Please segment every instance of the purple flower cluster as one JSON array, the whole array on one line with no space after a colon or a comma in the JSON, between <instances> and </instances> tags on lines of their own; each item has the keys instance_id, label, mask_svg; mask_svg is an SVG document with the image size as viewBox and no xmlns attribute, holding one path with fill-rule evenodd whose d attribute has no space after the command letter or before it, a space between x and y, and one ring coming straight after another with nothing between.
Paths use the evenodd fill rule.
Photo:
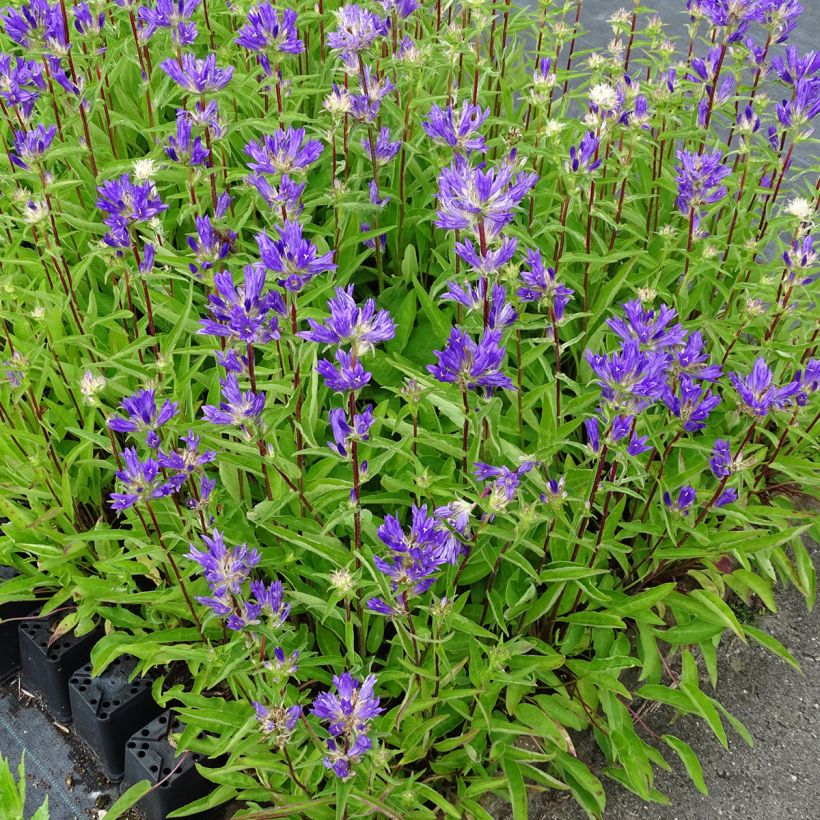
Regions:
<instances>
[{"instance_id":1,"label":"purple flower cluster","mask_svg":"<svg viewBox=\"0 0 820 820\"><path fill-rule=\"evenodd\" d=\"M247 50L256 53L259 64L268 77L273 73L271 58L275 61L279 55L298 55L304 51L304 44L298 36L297 15L293 9L284 9L280 15L275 7L266 1L252 7L248 13L247 22L239 28L236 43Z\"/></svg>"},{"instance_id":2,"label":"purple flower cluster","mask_svg":"<svg viewBox=\"0 0 820 820\"><path fill-rule=\"evenodd\" d=\"M522 476L530 472L537 466L537 461L525 460L514 470L504 466L494 466L478 461L474 466L474 474L481 482L491 482L484 490L483 495L489 497L491 509L497 510L505 508L516 496L520 485Z\"/></svg>"},{"instance_id":3,"label":"purple flower cluster","mask_svg":"<svg viewBox=\"0 0 820 820\"><path fill-rule=\"evenodd\" d=\"M517 289L517 294L523 302L535 302L548 308L554 316L555 321L562 321L565 309L574 291L557 281L555 270L551 267L545 267L539 250L532 250L527 253L526 263L528 267L521 270L520 276L524 286Z\"/></svg>"},{"instance_id":4,"label":"purple flower cluster","mask_svg":"<svg viewBox=\"0 0 820 820\"><path fill-rule=\"evenodd\" d=\"M193 44L197 35L196 25L189 20L199 5L200 0L156 0L156 8L146 6L139 9L139 19L145 24L142 29L142 37L148 41L160 28L169 30L171 42L177 48L186 47ZM164 69L179 84L185 86L176 76ZM193 55L187 55L190 59Z\"/></svg>"},{"instance_id":5,"label":"purple flower cluster","mask_svg":"<svg viewBox=\"0 0 820 820\"><path fill-rule=\"evenodd\" d=\"M481 387L488 392L496 388L515 389L512 381L502 370L505 351L501 341L501 330L486 330L478 343L458 327L454 327L451 331L444 350L434 350L438 362L426 368L439 382L459 384L467 389L475 390Z\"/></svg>"},{"instance_id":6,"label":"purple flower cluster","mask_svg":"<svg viewBox=\"0 0 820 820\"><path fill-rule=\"evenodd\" d=\"M731 168L723 163L723 157L717 148L714 152L695 153L682 150L675 152L679 162L675 167L677 174L676 180L678 193L677 205L681 213L686 214L693 212L696 216L700 214L704 206L717 202L725 196L728 190L721 183L731 172Z\"/></svg>"},{"instance_id":7,"label":"purple flower cluster","mask_svg":"<svg viewBox=\"0 0 820 820\"><path fill-rule=\"evenodd\" d=\"M664 390L667 374L667 356L653 351L642 351L637 340L632 337L623 342L621 349L610 355L586 352L586 359L596 377L601 390L605 406L614 414L637 414L660 398Z\"/></svg>"},{"instance_id":8,"label":"purple flower cluster","mask_svg":"<svg viewBox=\"0 0 820 820\"><path fill-rule=\"evenodd\" d=\"M340 7L337 13L337 28L327 34L327 43L330 49L340 51L343 60L355 68L360 54L366 50L379 38L386 35L389 31L389 20L381 18L373 12L355 3L349 3Z\"/></svg>"},{"instance_id":9,"label":"purple flower cluster","mask_svg":"<svg viewBox=\"0 0 820 820\"><path fill-rule=\"evenodd\" d=\"M455 557L450 533L437 514L429 515L427 505L419 507L413 505L411 513L411 525L409 531L405 531L396 517L388 515L377 531L378 537L390 551L388 557L374 556L374 563L377 569L391 579L391 589L395 599L392 605L381 599L375 597L368 602L368 608L374 612L386 615L407 614L409 597L422 595L434 584L438 573L443 565L454 562Z\"/></svg>"},{"instance_id":10,"label":"purple flower cluster","mask_svg":"<svg viewBox=\"0 0 820 820\"><path fill-rule=\"evenodd\" d=\"M13 111L19 110L26 120L30 117L41 92L46 89L46 85L41 64L34 60L30 60L19 56L15 57L5 53L0 52L0 97L7 108Z\"/></svg>"},{"instance_id":11,"label":"purple flower cluster","mask_svg":"<svg viewBox=\"0 0 820 820\"><path fill-rule=\"evenodd\" d=\"M451 148L455 153L468 155L474 151L484 153L487 149L485 140L479 130L491 113L489 108L482 110L480 106L473 105L464 100L459 111L454 111L453 105L448 105L444 110L435 104L428 114L428 118L422 122L422 126L427 135L435 142L444 144Z\"/></svg>"},{"instance_id":12,"label":"purple flower cluster","mask_svg":"<svg viewBox=\"0 0 820 820\"><path fill-rule=\"evenodd\" d=\"M161 441L157 431L178 413L178 403L167 400L158 408L156 402L155 389L144 389L123 400L121 407L125 412L125 416L116 416L108 419L108 425L112 430L122 433L146 433L146 444L153 449L159 448Z\"/></svg>"},{"instance_id":13,"label":"purple flower cluster","mask_svg":"<svg viewBox=\"0 0 820 820\"><path fill-rule=\"evenodd\" d=\"M369 437L369 432L374 422L373 411L373 406L369 403L361 413L354 413L352 424L348 423L347 411L343 408L334 408L329 411L329 423L333 437L333 442L328 442L328 446L342 457L347 458L350 448L351 442L367 441ZM366 472L366 461L360 467L361 472Z\"/></svg>"},{"instance_id":14,"label":"purple flower cluster","mask_svg":"<svg viewBox=\"0 0 820 820\"><path fill-rule=\"evenodd\" d=\"M223 89L231 80L234 70L233 65L226 68L219 68L216 63L216 54L209 54L203 59L198 58L190 52L184 52L180 61L171 58L161 61L160 67L183 91L195 95L203 96Z\"/></svg>"},{"instance_id":15,"label":"purple flower cluster","mask_svg":"<svg viewBox=\"0 0 820 820\"><path fill-rule=\"evenodd\" d=\"M753 416L759 418L765 417L773 409L782 409L797 400L801 387L799 377L781 387L775 386L772 372L763 358L759 357L756 361L751 371L747 376L734 372L729 374L729 378L738 395L743 410Z\"/></svg>"},{"instance_id":16,"label":"purple flower cluster","mask_svg":"<svg viewBox=\"0 0 820 820\"><path fill-rule=\"evenodd\" d=\"M279 275L278 284L293 293L299 293L316 275L337 270L331 252L320 255L315 245L303 237L302 227L298 222L289 220L277 228L279 239L273 239L264 231L255 236L262 262L266 268Z\"/></svg>"},{"instance_id":17,"label":"purple flower cluster","mask_svg":"<svg viewBox=\"0 0 820 820\"><path fill-rule=\"evenodd\" d=\"M485 168L483 164L473 167L465 157L456 155L451 166L443 169L438 180L438 198L439 206L435 226L450 230L470 230L483 241L493 239L513 220L514 212L522 200L538 180L534 172L521 172L517 170L518 164L513 155L497 168Z\"/></svg>"},{"instance_id":18,"label":"purple flower cluster","mask_svg":"<svg viewBox=\"0 0 820 820\"><path fill-rule=\"evenodd\" d=\"M200 333L239 341L245 344L263 344L279 338L279 330L277 314L284 315L285 311L284 301L278 292L266 289L266 275L264 267L257 263L244 267L244 283L237 288L230 271L222 271L214 275L215 292L209 296L208 305L212 318L202 319Z\"/></svg>"},{"instance_id":19,"label":"purple flower cluster","mask_svg":"<svg viewBox=\"0 0 820 820\"><path fill-rule=\"evenodd\" d=\"M14 140L14 147L9 155L12 162L18 167L24 170L29 170L33 164L37 164L48 150L56 134L56 126L45 126L40 124L25 132L16 130Z\"/></svg>"},{"instance_id":20,"label":"purple flower cluster","mask_svg":"<svg viewBox=\"0 0 820 820\"><path fill-rule=\"evenodd\" d=\"M337 346L350 345L357 358L372 351L375 345L392 339L395 334L395 323L387 311L376 308L375 300L371 298L366 301L363 307L358 306L353 297L353 285L346 288L336 288L334 297L327 302L331 314L322 324L308 318L308 323L311 329L300 334L302 338L321 344Z\"/></svg>"},{"instance_id":21,"label":"purple flower cluster","mask_svg":"<svg viewBox=\"0 0 820 820\"><path fill-rule=\"evenodd\" d=\"M226 626L235 632L260 624L264 617L270 626L277 628L284 624L290 611L290 605L285 602L282 583L278 580L269 584L256 580L249 580L251 571L262 559L258 551L243 544L229 549L225 543L223 534L215 529L211 535L201 535L206 550L198 550L192 543L186 557L200 565L203 574L209 585L210 595L197 597L198 601L209 608L219 617L225 619ZM248 594L244 589L248 581Z\"/></svg>"},{"instance_id":22,"label":"purple flower cluster","mask_svg":"<svg viewBox=\"0 0 820 820\"><path fill-rule=\"evenodd\" d=\"M380 698L374 694L376 679L374 675L367 676L361 684L347 672L339 676L334 676L332 681L337 693L325 692L319 694L314 701L312 714L328 723L328 730L332 737L327 740L329 753L324 759L324 765L343 780L352 775L352 768L372 747L372 741L368 735L370 723L383 711L379 706Z\"/></svg>"},{"instance_id":23,"label":"purple flower cluster","mask_svg":"<svg viewBox=\"0 0 820 820\"><path fill-rule=\"evenodd\" d=\"M99 197L96 204L105 214L104 223L109 229L104 238L105 242L113 247L129 247L131 243L130 229L132 225L148 221L166 210L168 206L162 202L153 181L148 180L143 183L132 183L129 174L124 174L119 178L105 181L97 190Z\"/></svg>"},{"instance_id":24,"label":"purple flower cluster","mask_svg":"<svg viewBox=\"0 0 820 820\"><path fill-rule=\"evenodd\" d=\"M244 392L240 389L235 371L229 372L224 380L220 381L222 400L218 406L212 405L206 405L202 407L203 417L213 425L232 426L240 428L247 436L252 437L254 430L259 426L261 414L266 402L266 395L262 393L256 393L251 390Z\"/></svg>"},{"instance_id":25,"label":"purple flower cluster","mask_svg":"<svg viewBox=\"0 0 820 820\"><path fill-rule=\"evenodd\" d=\"M284 220L292 219L302 211L301 199L306 183L295 181L294 176L304 175L309 167L318 159L323 150L320 142L306 138L305 129L278 129L273 135L263 135L261 139L247 143L244 151L251 161L247 164L251 172L246 179L247 183L254 187L267 204L277 213L281 212Z\"/></svg>"},{"instance_id":26,"label":"purple flower cluster","mask_svg":"<svg viewBox=\"0 0 820 820\"><path fill-rule=\"evenodd\" d=\"M126 448L122 453L124 467L116 472L116 477L122 484L123 492L112 492L110 496L112 509L122 511L140 503L144 503L176 493L187 476L179 474L167 479L162 475L159 463L150 457L140 462L136 448Z\"/></svg>"}]
</instances>

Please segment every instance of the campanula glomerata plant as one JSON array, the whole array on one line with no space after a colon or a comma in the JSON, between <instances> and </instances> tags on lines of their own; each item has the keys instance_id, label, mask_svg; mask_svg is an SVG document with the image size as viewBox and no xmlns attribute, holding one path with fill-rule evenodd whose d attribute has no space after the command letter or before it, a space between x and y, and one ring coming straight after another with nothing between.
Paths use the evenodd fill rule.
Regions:
<instances>
[{"instance_id":1,"label":"campanula glomerata plant","mask_svg":"<svg viewBox=\"0 0 820 820\"><path fill-rule=\"evenodd\" d=\"M204 0L17 0L0 12L0 197L0 311L4 364L0 398L2 561L21 573L0 590L5 601L37 593L62 632L104 631L92 654L95 675L123 654L157 676L153 695L185 724L175 746L220 762L204 771L214 790L175 817L235 801L238 817L490 818L502 799L523 819L543 795L569 791L590 817L602 817L607 781L659 802L653 773L676 762L705 790L700 764L684 740L649 730L642 716L653 703L698 716L725 746L728 728L749 741L748 731L714 697L720 642L729 634L761 644L796 666L786 646L738 616L740 601L774 609L777 584L794 584L813 606L816 575L803 538L814 533L820 373L814 232L820 193L812 127L820 108L820 57L789 44L806 0L680 0L679 32L636 4L611 16L612 40L600 51L586 47L584 1L398 0L277 4ZM606 766L581 758L572 737L593 732Z\"/></svg>"}]
</instances>

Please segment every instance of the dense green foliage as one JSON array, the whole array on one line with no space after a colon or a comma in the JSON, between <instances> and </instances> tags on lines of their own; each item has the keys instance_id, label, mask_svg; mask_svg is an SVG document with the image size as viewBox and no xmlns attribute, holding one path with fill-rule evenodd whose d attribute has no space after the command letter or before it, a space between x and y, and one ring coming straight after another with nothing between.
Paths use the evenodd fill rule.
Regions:
<instances>
[{"instance_id":1,"label":"dense green foliage","mask_svg":"<svg viewBox=\"0 0 820 820\"><path fill-rule=\"evenodd\" d=\"M654 801L653 772L677 760L705 792L700 765L686 742L647 731L641 715L654 702L699 716L725 746L728 727L749 741L746 729L713 698L719 643L727 632L762 644L796 667L790 652L762 629L737 620L732 599L775 607L775 585L791 582L814 604L816 575L802 538L815 523L806 502L817 494L817 393L803 373L815 357L818 315L811 296L816 170L790 165L795 144L812 144L806 114L787 124L759 89L762 74L732 27L700 19L676 51L647 11L614 19L615 44L604 54L576 49L578 1L526 10L502 2L426 2L348 65L322 41L338 26L334 4L296 6L304 54L276 54L281 83L234 41L249 11L241 2L196 7L197 41L187 49L235 69L228 85L199 99L218 103L220 123L194 124L214 163L190 169L165 153L179 107L193 112L197 96L180 88L159 63L177 59L166 28L137 44L129 7L108 4L100 38L78 35L68 8L72 63L60 52L28 120L5 96L0 130L10 158L18 129L60 122L50 149L22 166L3 161L0 231L0 311L9 379L0 388L1 560L22 573L0 589L3 601L40 593L62 632L106 628L91 657L97 674L122 653L156 675L155 698L176 708L186 726L177 745L222 760L206 773L216 789L198 808L238 800L246 817L487 817L500 796L523 818L533 792L568 789L592 818L604 812L604 775ZM217 270L231 270L235 283L259 256L256 233L276 235L283 216L249 183L246 144L286 127L303 128L324 150L302 175L303 235L337 263L294 294L267 277L294 313L279 317L279 340L220 347L253 357L238 383L268 397L259 424L244 429L207 422L201 408L224 400L214 336L200 333ZM708 359L726 372L703 386L722 398L701 429L685 430L657 391L630 412L606 398L585 354L613 353L623 341L607 323L635 298L648 310L672 306L689 337L700 331ZM481 221L460 232L436 226L440 172L459 160L421 127L433 106L468 101L490 110L479 131L488 146L461 161L538 175L502 235L518 241L514 257L488 277L455 255L454 233L485 258L503 239ZM167 453L190 428L217 459L195 467L184 489L114 512L109 502L125 447L135 446L141 460L156 454L144 437L108 428L122 400L147 387L180 407L158 432ZM441 382L428 370L457 323L478 340L488 315L442 299L450 280L475 285L501 283L519 318L502 328L503 369L515 390ZM210 595L199 565L185 556L216 528L230 546L246 543L262 556L251 577L282 582L290 615L232 629L196 598ZM371 296L396 322L393 337L359 353L372 379L344 398L328 389L315 367L328 347L295 335L326 319L334 288L350 285L359 305ZM397 591L372 559L389 551L377 531L391 515L408 531L412 504L433 511L456 501L468 524L439 523L461 547L454 561L438 565L429 591L402 580ZM314 698L345 670L360 680L373 673L382 711L369 726L373 745L342 779L325 766L327 728L309 711ZM167 211L130 223L123 243L108 244L96 187L123 174L153 184ZM677 149L700 155L719 152L726 191L715 201L681 210ZM361 91L362 64L394 85L371 125L325 102L334 82ZM562 319L553 302L519 298L536 249L573 293ZM328 446L330 408L361 413L372 403L374 426L343 455ZM743 396L726 374L747 376L760 357L787 394L779 401ZM676 343L640 347L674 394L684 373ZM185 240L208 213L227 247L212 267ZM263 731L252 704L304 707L301 719L281 735ZM402 144L377 171L381 207L371 196L370 148L381 127ZM608 763L602 772L576 756L572 736L591 729ZM573 171L569 155L588 131L595 135L597 168ZM4 38L3 51L41 61L54 45ZM766 47L763 68L785 49L759 20L747 32ZM476 462L519 471L506 487L475 476ZM732 457L724 475L709 468L716 439L730 440ZM710 86L690 66L715 48ZM282 671L273 651L300 652L294 675ZM584 426L599 410L601 444L591 448ZM202 474L219 480L208 501L195 496ZM732 125L750 102L762 126ZM393 604L393 616L367 609L374 596ZM618 413L628 414L626 437L612 440ZM233 197L229 210L215 217L218 194ZM695 495L680 511L674 504L684 486ZM385 234L385 248L362 244ZM717 506L727 488L738 500Z\"/></svg>"}]
</instances>

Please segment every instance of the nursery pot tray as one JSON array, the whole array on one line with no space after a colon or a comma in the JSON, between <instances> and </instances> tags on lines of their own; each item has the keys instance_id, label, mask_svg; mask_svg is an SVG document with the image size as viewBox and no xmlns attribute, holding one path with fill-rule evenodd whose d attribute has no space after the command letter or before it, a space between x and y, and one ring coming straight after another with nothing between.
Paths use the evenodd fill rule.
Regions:
<instances>
[{"instance_id":1,"label":"nursery pot tray","mask_svg":"<svg viewBox=\"0 0 820 820\"><path fill-rule=\"evenodd\" d=\"M46 620L22 621L19 630L19 644L23 686L42 695L47 710L54 719L64 724L71 722L71 708L69 696L69 680L73 672L87 662L92 648L101 635L97 630L80 637L70 634L64 635L49 646L54 623Z\"/></svg>"},{"instance_id":2,"label":"nursery pot tray","mask_svg":"<svg viewBox=\"0 0 820 820\"><path fill-rule=\"evenodd\" d=\"M154 701L151 693L152 677L141 677L128 681L136 665L136 660L131 658L116 658L101 676L93 677L90 663L77 670L71 677L69 688L71 712L76 732L97 756L107 777L114 782L122 779L124 773L125 755L125 746L132 734L160 712L160 708Z\"/></svg>"},{"instance_id":3,"label":"nursery pot tray","mask_svg":"<svg viewBox=\"0 0 820 820\"><path fill-rule=\"evenodd\" d=\"M170 812L206 795L214 786L196 770L195 764L203 760L205 756L188 752L180 762L175 748L169 743L168 734L181 732L185 726L167 710L131 736L125 748L125 783L129 786L146 779L153 785L160 784L141 799L137 804L149 820L164 820ZM208 816L207 811L194 816L201 818Z\"/></svg>"},{"instance_id":4,"label":"nursery pot tray","mask_svg":"<svg viewBox=\"0 0 820 820\"><path fill-rule=\"evenodd\" d=\"M0 605L0 646L2 650L0 657L0 683L5 681L13 675L20 667L20 651L18 635L19 621L13 619L29 616L37 613L39 606L33 599L24 601L11 601ZM10 580L18 576L18 571L12 567L6 566L0 566L0 585L5 581Z\"/></svg>"}]
</instances>

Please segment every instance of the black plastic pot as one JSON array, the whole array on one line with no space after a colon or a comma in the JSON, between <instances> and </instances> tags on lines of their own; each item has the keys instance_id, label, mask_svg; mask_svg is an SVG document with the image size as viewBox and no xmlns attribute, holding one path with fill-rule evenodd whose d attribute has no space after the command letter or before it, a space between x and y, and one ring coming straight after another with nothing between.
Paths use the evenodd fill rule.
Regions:
<instances>
[{"instance_id":1,"label":"black plastic pot","mask_svg":"<svg viewBox=\"0 0 820 820\"><path fill-rule=\"evenodd\" d=\"M184 727L180 721L173 718L171 711L166 711L134 734L126 744L125 757L125 783L130 786L142 780L148 780L152 785L161 784L140 799L138 806L149 820L164 820L170 812L206 795L214 788L195 768L195 763L203 761L204 756L188 752L180 762L175 749L168 742L169 724L173 733L180 733ZM194 816L202 818L209 813L202 813Z\"/></svg>"},{"instance_id":2,"label":"black plastic pot","mask_svg":"<svg viewBox=\"0 0 820 820\"><path fill-rule=\"evenodd\" d=\"M3 682L15 674L20 667L20 654L18 634L19 626L19 621L10 619L15 619L35 614L38 610L38 604L33 600L26 601L14 601L0 604L0 682ZM0 583L10 580L18 576L18 571L12 567L6 566L0 566Z\"/></svg>"},{"instance_id":3,"label":"black plastic pot","mask_svg":"<svg viewBox=\"0 0 820 820\"><path fill-rule=\"evenodd\" d=\"M69 680L73 672L88 661L92 648L101 635L97 630L80 637L70 634L62 636L49 646L54 622L39 620L21 622L19 630L19 644L21 664L21 674L23 686L42 695L47 710L54 719L65 724L71 722L71 709L69 695Z\"/></svg>"},{"instance_id":4,"label":"black plastic pot","mask_svg":"<svg viewBox=\"0 0 820 820\"><path fill-rule=\"evenodd\" d=\"M160 712L160 707L154 702L151 692L153 678L141 677L128 682L137 660L129 658L116 658L100 677L91 677L92 667L90 663L77 670L71 677L69 687L70 702L75 731L97 756L107 777L114 782L122 779L124 772L125 748L127 742L133 733Z\"/></svg>"}]
</instances>

